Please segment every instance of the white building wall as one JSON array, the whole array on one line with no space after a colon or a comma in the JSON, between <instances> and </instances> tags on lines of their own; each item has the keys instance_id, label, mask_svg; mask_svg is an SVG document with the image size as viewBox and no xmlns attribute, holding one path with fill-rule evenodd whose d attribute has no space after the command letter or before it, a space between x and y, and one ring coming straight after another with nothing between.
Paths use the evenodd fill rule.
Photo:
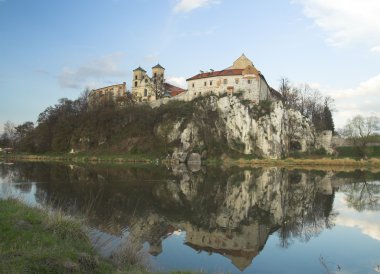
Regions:
<instances>
[{"instance_id":1,"label":"white building wall","mask_svg":"<svg viewBox=\"0 0 380 274\"><path fill-rule=\"evenodd\" d=\"M203 96L211 93L219 95L226 93L236 93L243 90L243 99L251 100L258 102L260 99L260 90L263 83L257 76L253 75L249 75L249 77L244 77L241 75L231 75L227 76L219 76L186 81L189 83L188 84L187 98L192 99L201 96Z\"/></svg>"},{"instance_id":2,"label":"white building wall","mask_svg":"<svg viewBox=\"0 0 380 274\"><path fill-rule=\"evenodd\" d=\"M146 75L144 75L143 79L133 80L132 94L140 101L152 101L156 99L155 96L154 92L152 89L151 79ZM134 86L137 81L137 87Z\"/></svg>"}]
</instances>

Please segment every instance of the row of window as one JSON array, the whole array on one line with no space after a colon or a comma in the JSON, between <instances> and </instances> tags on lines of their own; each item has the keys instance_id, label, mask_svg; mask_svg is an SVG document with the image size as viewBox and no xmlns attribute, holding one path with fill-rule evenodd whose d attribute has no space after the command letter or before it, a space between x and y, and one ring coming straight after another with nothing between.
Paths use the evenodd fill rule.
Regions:
<instances>
[{"instance_id":1,"label":"row of window","mask_svg":"<svg viewBox=\"0 0 380 274\"><path fill-rule=\"evenodd\" d=\"M224 85L228 84L228 79L223 79L223 83ZM209 86L212 86L213 85L213 81L211 79L209 82ZM239 79L235 79L235 84L239 84ZM248 79L247 82L249 84L253 83L252 82L252 80ZM204 81L204 86L207 86L207 81ZM195 87L195 83L193 83L192 85L193 89Z\"/></svg>"},{"instance_id":2,"label":"row of window","mask_svg":"<svg viewBox=\"0 0 380 274\"><path fill-rule=\"evenodd\" d=\"M120 97L124 94L120 91L119 90L116 94L112 92L105 91L101 91L98 93L93 95L96 96L105 96L105 95L109 97L115 96L116 97Z\"/></svg>"},{"instance_id":3,"label":"row of window","mask_svg":"<svg viewBox=\"0 0 380 274\"><path fill-rule=\"evenodd\" d=\"M134 86L137 87L138 87L138 81L135 81ZM148 79L145 79L144 83L145 81L146 85L148 83ZM154 78L153 83L156 84L157 82L156 78L155 80ZM162 79L158 81L162 83L164 81Z\"/></svg>"},{"instance_id":4,"label":"row of window","mask_svg":"<svg viewBox=\"0 0 380 274\"><path fill-rule=\"evenodd\" d=\"M154 77L153 75L154 78L159 77L163 77L163 75L161 74L154 73ZM138 75L135 75L135 80L138 80Z\"/></svg>"}]
</instances>

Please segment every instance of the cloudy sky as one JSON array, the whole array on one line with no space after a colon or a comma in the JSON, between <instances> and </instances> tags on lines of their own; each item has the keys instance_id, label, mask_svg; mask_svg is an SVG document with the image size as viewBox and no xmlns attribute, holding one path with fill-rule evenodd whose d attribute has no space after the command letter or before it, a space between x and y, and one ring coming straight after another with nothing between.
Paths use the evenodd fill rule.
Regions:
<instances>
[{"instance_id":1,"label":"cloudy sky","mask_svg":"<svg viewBox=\"0 0 380 274\"><path fill-rule=\"evenodd\" d=\"M342 127L347 119L357 114L368 115L380 115L380 0L151 0L33 0L0 0L0 125L9 119L17 124L27 121L36 121L39 113L62 97L74 99L85 89L124 82L130 87L132 70L140 65L148 71L158 62L166 68L166 79L179 85L185 85L185 79L196 74L201 70L224 69L243 53L252 60L257 68L264 74L271 86L278 88L280 77L288 77L293 83L309 83L335 99L336 111L334 115L337 127Z\"/></svg>"}]
</instances>

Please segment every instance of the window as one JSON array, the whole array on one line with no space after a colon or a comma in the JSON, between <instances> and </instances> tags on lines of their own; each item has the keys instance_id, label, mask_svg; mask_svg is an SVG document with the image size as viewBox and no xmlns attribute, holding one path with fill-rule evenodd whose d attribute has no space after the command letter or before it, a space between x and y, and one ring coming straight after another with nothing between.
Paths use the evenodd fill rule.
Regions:
<instances>
[{"instance_id":1,"label":"window","mask_svg":"<svg viewBox=\"0 0 380 274\"><path fill-rule=\"evenodd\" d=\"M224 79L223 82L223 84L228 84L228 80L226 79Z\"/></svg>"},{"instance_id":2,"label":"window","mask_svg":"<svg viewBox=\"0 0 380 274\"><path fill-rule=\"evenodd\" d=\"M154 77L157 77L157 73L154 73Z\"/></svg>"},{"instance_id":3,"label":"window","mask_svg":"<svg viewBox=\"0 0 380 274\"><path fill-rule=\"evenodd\" d=\"M205 86L207 86L207 82L205 80L204 85Z\"/></svg>"},{"instance_id":4,"label":"window","mask_svg":"<svg viewBox=\"0 0 380 274\"><path fill-rule=\"evenodd\" d=\"M148 83L148 79L145 79L145 83Z\"/></svg>"},{"instance_id":5,"label":"window","mask_svg":"<svg viewBox=\"0 0 380 274\"><path fill-rule=\"evenodd\" d=\"M138 82L136 80L135 82L135 87L139 86L138 85Z\"/></svg>"},{"instance_id":6,"label":"window","mask_svg":"<svg viewBox=\"0 0 380 274\"><path fill-rule=\"evenodd\" d=\"M194 82L192 85L193 89L195 86Z\"/></svg>"},{"instance_id":7,"label":"window","mask_svg":"<svg viewBox=\"0 0 380 274\"><path fill-rule=\"evenodd\" d=\"M135 77L135 80L137 80L138 76L137 78L137 74Z\"/></svg>"},{"instance_id":8,"label":"window","mask_svg":"<svg viewBox=\"0 0 380 274\"><path fill-rule=\"evenodd\" d=\"M251 84L252 81L251 80L247 80L248 84Z\"/></svg>"},{"instance_id":9,"label":"window","mask_svg":"<svg viewBox=\"0 0 380 274\"><path fill-rule=\"evenodd\" d=\"M238 84L239 84L239 79L235 79L235 83Z\"/></svg>"},{"instance_id":10,"label":"window","mask_svg":"<svg viewBox=\"0 0 380 274\"><path fill-rule=\"evenodd\" d=\"M147 89L144 89L144 97L148 96L147 95Z\"/></svg>"},{"instance_id":11,"label":"window","mask_svg":"<svg viewBox=\"0 0 380 274\"><path fill-rule=\"evenodd\" d=\"M214 82L210 81L210 86L212 86L212 83Z\"/></svg>"}]
</instances>

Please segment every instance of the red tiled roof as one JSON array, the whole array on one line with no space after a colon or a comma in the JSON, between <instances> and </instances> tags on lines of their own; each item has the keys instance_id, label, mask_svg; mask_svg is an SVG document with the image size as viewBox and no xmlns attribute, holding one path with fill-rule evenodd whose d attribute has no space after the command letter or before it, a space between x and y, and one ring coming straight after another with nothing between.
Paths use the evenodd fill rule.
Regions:
<instances>
[{"instance_id":1,"label":"red tiled roof","mask_svg":"<svg viewBox=\"0 0 380 274\"><path fill-rule=\"evenodd\" d=\"M205 78L221 76L241 75L242 75L243 69L226 69L221 71L217 71L202 73L198 74L186 80L187 81L200 79Z\"/></svg>"},{"instance_id":2,"label":"red tiled roof","mask_svg":"<svg viewBox=\"0 0 380 274\"><path fill-rule=\"evenodd\" d=\"M172 85L168 83L165 83L165 88L171 95L173 97L185 91L186 90L179 87Z\"/></svg>"}]
</instances>

